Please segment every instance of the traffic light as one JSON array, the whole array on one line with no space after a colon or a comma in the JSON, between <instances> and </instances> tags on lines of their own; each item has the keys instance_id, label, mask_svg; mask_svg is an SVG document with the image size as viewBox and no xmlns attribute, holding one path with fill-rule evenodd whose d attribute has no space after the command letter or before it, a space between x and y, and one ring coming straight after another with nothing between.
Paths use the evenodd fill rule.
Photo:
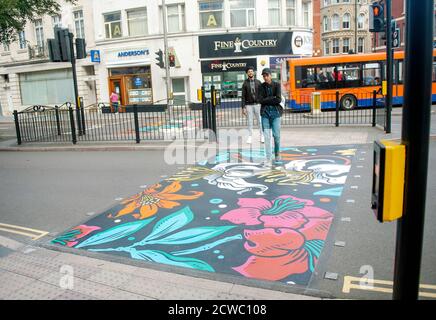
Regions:
<instances>
[{"instance_id":1,"label":"traffic light","mask_svg":"<svg viewBox=\"0 0 436 320\"><path fill-rule=\"evenodd\" d=\"M369 31L372 32L379 32L383 31L385 27L384 10L384 5L380 3L376 2L370 5L369 12Z\"/></svg>"},{"instance_id":2,"label":"traffic light","mask_svg":"<svg viewBox=\"0 0 436 320\"><path fill-rule=\"evenodd\" d=\"M86 44L85 39L81 38L77 38L75 43L76 47L76 59L83 59L87 57L86 48Z\"/></svg>"},{"instance_id":3,"label":"traffic light","mask_svg":"<svg viewBox=\"0 0 436 320\"><path fill-rule=\"evenodd\" d=\"M154 53L157 55L156 58L157 61L156 66L157 64L160 68L164 68L165 64L164 63L163 57L163 53L161 49Z\"/></svg>"},{"instance_id":4,"label":"traffic light","mask_svg":"<svg viewBox=\"0 0 436 320\"><path fill-rule=\"evenodd\" d=\"M48 45L50 61L55 62L60 62L62 61L60 49L59 44L55 39L48 39Z\"/></svg>"},{"instance_id":5,"label":"traffic light","mask_svg":"<svg viewBox=\"0 0 436 320\"><path fill-rule=\"evenodd\" d=\"M171 67L175 67L175 55L173 54L169 54L169 59L168 57L169 61L169 66Z\"/></svg>"}]
</instances>

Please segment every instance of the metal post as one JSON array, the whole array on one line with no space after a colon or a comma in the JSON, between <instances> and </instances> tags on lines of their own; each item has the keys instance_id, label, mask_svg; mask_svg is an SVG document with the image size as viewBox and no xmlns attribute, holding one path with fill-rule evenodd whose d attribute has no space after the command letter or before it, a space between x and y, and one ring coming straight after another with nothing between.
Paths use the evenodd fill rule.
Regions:
<instances>
[{"instance_id":1,"label":"metal post","mask_svg":"<svg viewBox=\"0 0 436 320\"><path fill-rule=\"evenodd\" d=\"M139 123L138 116L138 108L136 104L133 106L134 114L134 119L135 131L135 135L136 143L140 143Z\"/></svg>"},{"instance_id":2,"label":"metal post","mask_svg":"<svg viewBox=\"0 0 436 320\"><path fill-rule=\"evenodd\" d=\"M207 111L205 92L205 87L203 86L201 87L202 101L202 119L203 129L207 129L208 128Z\"/></svg>"},{"instance_id":3,"label":"metal post","mask_svg":"<svg viewBox=\"0 0 436 320\"><path fill-rule=\"evenodd\" d=\"M391 122L392 100L393 73L393 60L392 37L392 29L391 0L386 0L386 56L387 54L386 61L387 61L386 66L387 88L387 95L385 100L386 102L386 133L391 133Z\"/></svg>"},{"instance_id":4,"label":"metal post","mask_svg":"<svg viewBox=\"0 0 436 320\"><path fill-rule=\"evenodd\" d=\"M80 103L78 91L77 75L76 68L76 60L74 52L73 38L74 36L73 34L69 32L68 35L69 42L70 48L70 60L72 67L73 78L74 92L75 97L76 113L76 117L78 128L78 133L80 137L82 134L82 126L80 116L80 109L79 111Z\"/></svg>"},{"instance_id":5,"label":"metal post","mask_svg":"<svg viewBox=\"0 0 436 320\"><path fill-rule=\"evenodd\" d=\"M85 123L85 113L84 108L83 97L79 97L80 105L81 123L82 134L84 135L86 134Z\"/></svg>"},{"instance_id":6,"label":"metal post","mask_svg":"<svg viewBox=\"0 0 436 320\"><path fill-rule=\"evenodd\" d=\"M167 10L165 0L162 0L162 9L163 21L164 41L164 57L166 73L166 81L167 97L167 101L168 109L170 104L169 102L171 94L170 77L170 71L168 58L169 54L168 50L167 29Z\"/></svg>"},{"instance_id":7,"label":"metal post","mask_svg":"<svg viewBox=\"0 0 436 320\"><path fill-rule=\"evenodd\" d=\"M56 104L55 109L55 113L57 128L57 132L60 137L61 134L60 121L59 112L59 108Z\"/></svg>"},{"instance_id":8,"label":"metal post","mask_svg":"<svg viewBox=\"0 0 436 320\"><path fill-rule=\"evenodd\" d=\"M74 116L72 107L69 107L70 125L71 127L72 143L75 144L77 143L76 131L75 127Z\"/></svg>"},{"instance_id":9,"label":"metal post","mask_svg":"<svg viewBox=\"0 0 436 320\"><path fill-rule=\"evenodd\" d=\"M375 90L373 91L372 108L372 127L375 127L376 125L376 107L377 95L377 91Z\"/></svg>"},{"instance_id":10,"label":"metal post","mask_svg":"<svg viewBox=\"0 0 436 320\"><path fill-rule=\"evenodd\" d=\"M15 126L16 130L17 142L18 145L21 145L22 142L20 128L18 116L18 114L17 110L15 110L13 111Z\"/></svg>"},{"instance_id":11,"label":"metal post","mask_svg":"<svg viewBox=\"0 0 436 320\"><path fill-rule=\"evenodd\" d=\"M211 120L212 130L214 134L214 141L217 141L217 137L216 120L216 93L215 86L212 85L211 88Z\"/></svg>"},{"instance_id":12,"label":"metal post","mask_svg":"<svg viewBox=\"0 0 436 320\"><path fill-rule=\"evenodd\" d=\"M339 110L340 106L339 97L339 93L337 90L336 95L336 99L335 116L335 126L338 127L339 125Z\"/></svg>"},{"instance_id":13,"label":"metal post","mask_svg":"<svg viewBox=\"0 0 436 320\"><path fill-rule=\"evenodd\" d=\"M402 142L406 147L406 160L405 183L403 215L397 224L397 236L394 278L394 288L393 299L398 300L418 300L421 260L422 252L427 182L431 104L432 86L433 38L434 0L420 0L419 4L415 1L408 0L406 10L406 32L404 98L402 126Z\"/></svg>"}]
</instances>

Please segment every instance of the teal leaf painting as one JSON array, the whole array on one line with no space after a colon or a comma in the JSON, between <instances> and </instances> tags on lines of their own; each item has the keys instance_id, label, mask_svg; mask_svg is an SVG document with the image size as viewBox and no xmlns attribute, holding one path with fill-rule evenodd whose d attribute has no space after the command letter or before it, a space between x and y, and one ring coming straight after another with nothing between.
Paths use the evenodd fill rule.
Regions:
<instances>
[{"instance_id":1,"label":"teal leaf painting","mask_svg":"<svg viewBox=\"0 0 436 320\"><path fill-rule=\"evenodd\" d=\"M223 233L236 227L237 226L212 226L208 227L200 227L188 229L182 231L171 235L165 238L146 242L149 244L170 244L174 245L194 243L202 241L208 240Z\"/></svg>"},{"instance_id":2,"label":"teal leaf painting","mask_svg":"<svg viewBox=\"0 0 436 320\"><path fill-rule=\"evenodd\" d=\"M194 269L200 270L204 271L215 272L212 266L205 262L201 260L193 258L187 257L176 257L168 253L162 251L154 250L140 250L142 251L130 250L131 258L138 259L171 265L176 266Z\"/></svg>"},{"instance_id":3,"label":"teal leaf painting","mask_svg":"<svg viewBox=\"0 0 436 320\"><path fill-rule=\"evenodd\" d=\"M194 215L189 207L186 207L178 211L159 220L155 225L151 233L147 236L146 241L155 239L161 237L181 228L186 225L190 223L193 219Z\"/></svg>"},{"instance_id":4,"label":"teal leaf painting","mask_svg":"<svg viewBox=\"0 0 436 320\"><path fill-rule=\"evenodd\" d=\"M156 218L151 218L149 219L136 221L118 225L107 230L101 232L87 239L81 243L74 248L79 248L87 246L97 245L106 243L121 239L130 235L136 232L141 229Z\"/></svg>"},{"instance_id":5,"label":"teal leaf painting","mask_svg":"<svg viewBox=\"0 0 436 320\"><path fill-rule=\"evenodd\" d=\"M319 196L325 196L340 197L342 193L343 189L343 187L334 187L336 188L331 188L322 190L315 192L314 191L314 195Z\"/></svg>"}]
</instances>

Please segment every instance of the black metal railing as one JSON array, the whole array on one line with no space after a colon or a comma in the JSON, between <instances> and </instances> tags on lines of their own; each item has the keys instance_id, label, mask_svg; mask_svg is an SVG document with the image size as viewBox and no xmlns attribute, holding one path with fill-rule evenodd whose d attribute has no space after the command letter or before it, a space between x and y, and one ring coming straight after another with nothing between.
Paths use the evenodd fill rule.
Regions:
<instances>
[{"instance_id":1,"label":"black metal railing","mask_svg":"<svg viewBox=\"0 0 436 320\"><path fill-rule=\"evenodd\" d=\"M150 140L205 139L214 139L219 128L235 128L247 126L247 118L242 112L240 99L219 99L219 92L212 90L208 96L203 88L202 102L183 102L176 104L155 103L150 105L137 105L119 106L117 111L110 103L104 102L85 107L78 108L73 104L69 102L53 107L36 105L19 112L14 110L14 115L18 144L25 142L71 142L114 141L133 141L137 143ZM320 95L314 94L301 95L287 100L282 117L282 126L329 126L352 125L370 125L375 126L384 110L379 97L375 91L371 93L325 94ZM210 129L215 135L205 135L203 129Z\"/></svg>"}]
</instances>

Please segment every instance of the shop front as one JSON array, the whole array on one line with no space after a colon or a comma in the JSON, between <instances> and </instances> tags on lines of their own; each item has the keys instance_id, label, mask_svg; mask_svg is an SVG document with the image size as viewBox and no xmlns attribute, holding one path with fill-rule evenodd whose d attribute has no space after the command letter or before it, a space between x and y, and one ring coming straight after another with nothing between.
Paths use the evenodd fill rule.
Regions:
<instances>
[{"instance_id":1,"label":"shop front","mask_svg":"<svg viewBox=\"0 0 436 320\"><path fill-rule=\"evenodd\" d=\"M148 48L139 47L137 48L115 49L106 50L104 58L105 65L107 69L108 79L108 85L107 100L113 91L118 94L120 98L120 105L125 106L136 104L151 104L153 100L150 53Z\"/></svg>"},{"instance_id":2,"label":"shop front","mask_svg":"<svg viewBox=\"0 0 436 320\"><path fill-rule=\"evenodd\" d=\"M212 84L219 91L221 99L241 99L241 90L243 82L246 78L245 70L249 65L255 68L257 79L262 80L260 73L262 68L272 67L274 80L280 81L280 74L279 67L281 60L293 57L308 56L312 55L312 31L287 31L285 32L272 32L242 33L199 36L199 54L201 62L201 68L203 84L207 91Z\"/></svg>"}]
</instances>

